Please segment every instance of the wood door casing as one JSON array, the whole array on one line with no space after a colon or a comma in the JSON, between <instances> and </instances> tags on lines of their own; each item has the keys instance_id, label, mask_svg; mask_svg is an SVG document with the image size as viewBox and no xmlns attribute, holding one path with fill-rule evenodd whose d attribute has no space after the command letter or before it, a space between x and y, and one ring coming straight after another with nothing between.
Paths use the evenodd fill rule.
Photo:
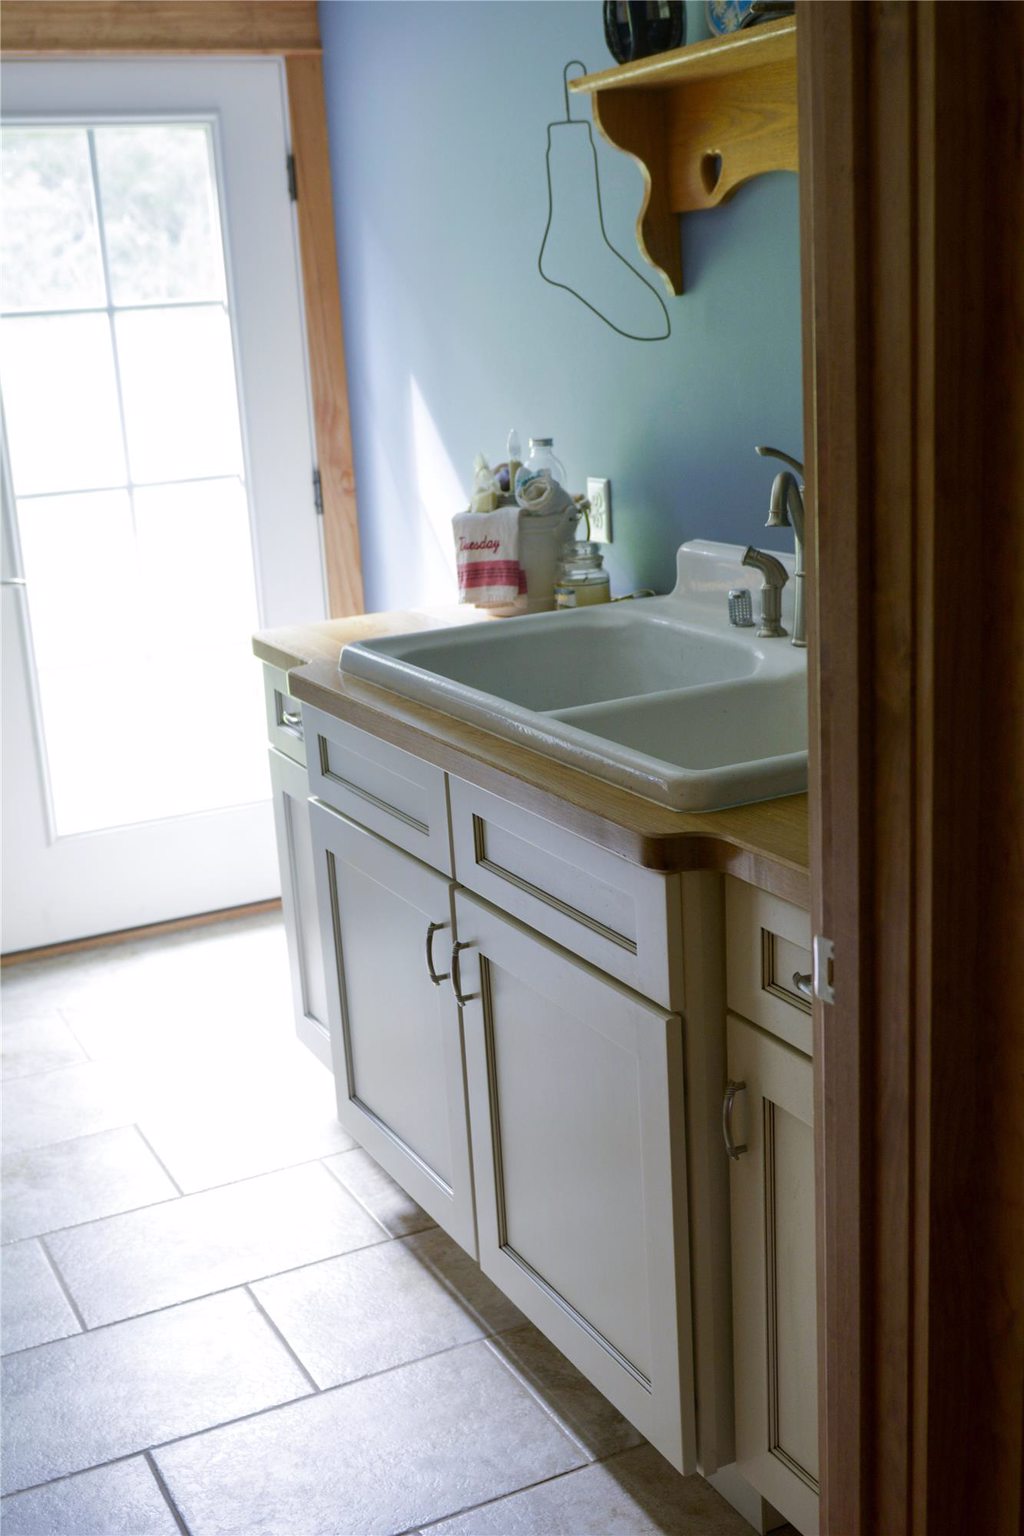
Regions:
<instances>
[{"instance_id":1,"label":"wood door casing","mask_svg":"<svg viewBox=\"0 0 1024 1536\"><path fill-rule=\"evenodd\" d=\"M1020 721L1024 712L1024 652L1018 635L1024 559L1024 171L1019 113L1024 86L1024 6L980 3L812 4L798 3L806 418L811 561L811 773L813 929L835 941L835 1005L815 1008L823 1528L843 1535L1017 1530L1020 1521L1023 1351L1024 1155L1020 1092L1024 1054L1024 806Z\"/></svg>"}]
</instances>

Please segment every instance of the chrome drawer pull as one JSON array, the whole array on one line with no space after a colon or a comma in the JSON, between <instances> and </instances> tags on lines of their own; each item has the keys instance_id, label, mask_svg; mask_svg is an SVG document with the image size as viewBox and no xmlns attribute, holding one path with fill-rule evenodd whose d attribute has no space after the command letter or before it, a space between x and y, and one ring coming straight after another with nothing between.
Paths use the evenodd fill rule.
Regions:
<instances>
[{"instance_id":1,"label":"chrome drawer pull","mask_svg":"<svg viewBox=\"0 0 1024 1536\"><path fill-rule=\"evenodd\" d=\"M427 971L431 982L436 986L440 986L444 980L449 979L449 973L438 974L435 970L432 957L433 939L436 932L449 926L446 922L430 922L426 934L425 947Z\"/></svg>"},{"instance_id":2,"label":"chrome drawer pull","mask_svg":"<svg viewBox=\"0 0 1024 1536\"><path fill-rule=\"evenodd\" d=\"M812 973L803 974L794 972L792 978L794 987L799 994L805 998L813 1001Z\"/></svg>"},{"instance_id":3,"label":"chrome drawer pull","mask_svg":"<svg viewBox=\"0 0 1024 1536\"><path fill-rule=\"evenodd\" d=\"M735 1145L732 1136L732 1114L735 1098L738 1093L746 1090L745 1082L728 1080L723 1100L722 1113L722 1129L725 1146L728 1155L731 1159L736 1160L749 1150L747 1144Z\"/></svg>"},{"instance_id":4,"label":"chrome drawer pull","mask_svg":"<svg viewBox=\"0 0 1024 1536\"><path fill-rule=\"evenodd\" d=\"M461 989L461 976L459 956L461 951L472 947L470 943L457 941L452 945L451 964L451 976L454 994L460 1006L465 1006L479 995L473 994L467 996L463 995Z\"/></svg>"},{"instance_id":5,"label":"chrome drawer pull","mask_svg":"<svg viewBox=\"0 0 1024 1536\"><path fill-rule=\"evenodd\" d=\"M286 710L282 710L281 715L281 725L297 731L301 736L303 730L301 714L291 712Z\"/></svg>"}]
</instances>

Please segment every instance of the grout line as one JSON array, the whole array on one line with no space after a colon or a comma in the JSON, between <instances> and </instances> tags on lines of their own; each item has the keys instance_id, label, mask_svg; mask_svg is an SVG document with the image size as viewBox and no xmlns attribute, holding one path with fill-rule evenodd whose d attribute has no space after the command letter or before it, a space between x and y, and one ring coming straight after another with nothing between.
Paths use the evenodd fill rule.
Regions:
<instances>
[{"instance_id":1,"label":"grout line","mask_svg":"<svg viewBox=\"0 0 1024 1536\"><path fill-rule=\"evenodd\" d=\"M134 1128L148 1150L177 1191L179 1197L183 1197L185 1193L178 1182L173 1176L163 1160L156 1151L149 1139L143 1131L138 1122L133 1122Z\"/></svg>"},{"instance_id":2,"label":"grout line","mask_svg":"<svg viewBox=\"0 0 1024 1536\"><path fill-rule=\"evenodd\" d=\"M582 1439L570 1426L567 1419L560 1415L545 1398L542 1387L531 1379L524 1368L515 1364L498 1349L494 1341L503 1335L498 1333L493 1333L482 1341L496 1359L535 1401L538 1405L584 1456L588 1465L595 1459ZM516 1331L511 1328L501 1331L505 1333Z\"/></svg>"},{"instance_id":3,"label":"grout line","mask_svg":"<svg viewBox=\"0 0 1024 1536\"><path fill-rule=\"evenodd\" d=\"M60 1289L80 1326L81 1333L86 1333L90 1331L89 1327L56 1261L50 1251L43 1236L36 1239ZM19 1350L12 1353L20 1353Z\"/></svg>"},{"instance_id":4,"label":"grout line","mask_svg":"<svg viewBox=\"0 0 1024 1536\"><path fill-rule=\"evenodd\" d=\"M184 1433L146 1448L140 1447L106 1461L70 1471L22 1488L10 1489L10 1494L27 1492L65 1480L82 1472L94 1470L128 1460L145 1452L150 1453L264 1417L271 1413L317 1399L325 1399L360 1383L386 1376L433 1359L484 1344L486 1340L478 1338L456 1344L409 1361L405 1361L345 1382L334 1384L311 1393L300 1394L235 1417ZM586 1466L594 1464L588 1460L579 1466L566 1469L566 1473L581 1470ZM415 1526L407 1528L409 1533L417 1531L422 1527ZM452 1518L446 1514L443 1519Z\"/></svg>"},{"instance_id":5,"label":"grout line","mask_svg":"<svg viewBox=\"0 0 1024 1536\"><path fill-rule=\"evenodd\" d=\"M295 1363L312 1388L316 1395L322 1390L276 1322L271 1316L259 1298L254 1293L250 1285L246 1285L242 1288Z\"/></svg>"},{"instance_id":6,"label":"grout line","mask_svg":"<svg viewBox=\"0 0 1024 1536\"><path fill-rule=\"evenodd\" d=\"M233 1281L215 1289L187 1296L85 1327L82 1331L94 1334L145 1318L152 1317L203 1301L245 1290L250 1286L282 1278L383 1246L383 1242L374 1242L337 1253L332 1253L281 1269ZM2 1358L9 1359L33 1349L44 1349L78 1335L67 1335L62 1339L55 1339L5 1352ZM19 1241L43 1241L42 1237L16 1240Z\"/></svg>"},{"instance_id":7,"label":"grout line","mask_svg":"<svg viewBox=\"0 0 1024 1536\"><path fill-rule=\"evenodd\" d=\"M150 1470L162 1495L165 1500L182 1536L190 1536L189 1529L177 1506L164 1477L150 1450L146 1450L143 1454L143 1458Z\"/></svg>"},{"instance_id":8,"label":"grout line","mask_svg":"<svg viewBox=\"0 0 1024 1536\"><path fill-rule=\"evenodd\" d=\"M182 1191L179 1196L172 1196L152 1201L145 1205L129 1208L123 1211L114 1211L103 1215L91 1217L84 1221L69 1223L62 1227L46 1229L44 1233L26 1233L20 1236L3 1239L1 1246L8 1246L18 1242L27 1241L44 1236L48 1237L77 1230L97 1224L102 1221L111 1220L121 1216L133 1215L160 1205L169 1205L177 1199L187 1199L211 1193L254 1181L261 1178L267 1178L279 1173L290 1172L300 1168L323 1162L323 1156L331 1156L335 1154L329 1153L322 1156L302 1160L295 1163L291 1163L257 1173L245 1175L244 1177L205 1187L201 1189ZM139 1127L133 1125L116 1129L130 1129ZM99 1135L107 1133L101 1132L89 1133ZM28 1151L45 1150L36 1148ZM65 1145L69 1143L60 1143L54 1145ZM88 1139L83 1137L74 1139ZM147 1140L146 1145L150 1147Z\"/></svg>"},{"instance_id":9,"label":"grout line","mask_svg":"<svg viewBox=\"0 0 1024 1536\"><path fill-rule=\"evenodd\" d=\"M392 1232L363 1199L343 1181L340 1175L328 1166L327 1157L344 1156L346 1152L327 1154L319 1159L321 1165L327 1173L338 1186L363 1209L366 1214L379 1226L389 1239L395 1240L398 1235ZM355 1147L346 1151L355 1151L363 1149Z\"/></svg>"},{"instance_id":10,"label":"grout line","mask_svg":"<svg viewBox=\"0 0 1024 1536\"><path fill-rule=\"evenodd\" d=\"M558 1481L583 1471L595 1464L588 1461L582 1465L568 1468L563 1471L525 1483L518 1487L496 1496L444 1514L435 1520L407 1529L396 1536L424 1536L438 1526L448 1521L500 1504L519 1495Z\"/></svg>"}]
</instances>

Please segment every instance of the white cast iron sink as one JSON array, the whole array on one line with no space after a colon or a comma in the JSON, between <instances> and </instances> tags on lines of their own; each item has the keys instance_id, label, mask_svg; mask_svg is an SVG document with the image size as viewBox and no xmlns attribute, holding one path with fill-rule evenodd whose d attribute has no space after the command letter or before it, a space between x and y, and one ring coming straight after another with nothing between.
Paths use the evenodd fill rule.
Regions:
<instances>
[{"instance_id":1,"label":"white cast iron sink","mask_svg":"<svg viewBox=\"0 0 1024 1536\"><path fill-rule=\"evenodd\" d=\"M669 596L360 642L344 647L339 664L344 671L465 720L678 810L703 811L804 790L807 772L806 652L781 639L758 640L755 629L734 629L727 620L727 591L750 586L758 613L760 575L741 564L744 547L693 540L678 550L676 588ZM784 590L783 623L791 626L792 595Z\"/></svg>"}]
</instances>

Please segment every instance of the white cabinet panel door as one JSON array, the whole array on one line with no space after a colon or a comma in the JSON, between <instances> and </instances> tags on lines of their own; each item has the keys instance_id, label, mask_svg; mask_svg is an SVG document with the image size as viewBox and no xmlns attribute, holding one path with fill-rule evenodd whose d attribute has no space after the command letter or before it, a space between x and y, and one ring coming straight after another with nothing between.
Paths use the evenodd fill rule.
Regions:
<instances>
[{"instance_id":1,"label":"white cabinet panel door","mask_svg":"<svg viewBox=\"0 0 1024 1536\"><path fill-rule=\"evenodd\" d=\"M688 1259L682 1027L680 1019L657 1008L460 890L456 902L467 1058L481 1267L676 1467L691 1472L696 1460Z\"/></svg>"},{"instance_id":2,"label":"white cabinet panel door","mask_svg":"<svg viewBox=\"0 0 1024 1536\"><path fill-rule=\"evenodd\" d=\"M263 899L278 891L258 673L248 646L253 628L315 619L325 613L321 534L312 491L314 457L295 221L287 183L288 126L282 60L190 59L5 61L3 112L4 281L1 302L5 550L3 949L13 951Z\"/></svg>"},{"instance_id":3,"label":"white cabinet panel door","mask_svg":"<svg viewBox=\"0 0 1024 1536\"><path fill-rule=\"evenodd\" d=\"M269 754L284 914L295 1009L296 1032L303 1043L329 1069L332 1065L324 961L318 916L314 861L309 812L308 783L305 767L271 747Z\"/></svg>"},{"instance_id":4,"label":"white cabinet panel door","mask_svg":"<svg viewBox=\"0 0 1024 1536\"><path fill-rule=\"evenodd\" d=\"M328 967L328 1002L340 1122L367 1150L470 1254L477 1255L460 1015L451 989L449 957L453 938L451 883L442 875L313 800L310 810L323 947Z\"/></svg>"},{"instance_id":5,"label":"white cabinet panel door","mask_svg":"<svg viewBox=\"0 0 1024 1536\"><path fill-rule=\"evenodd\" d=\"M737 1155L731 1162L731 1195L736 1435L736 1464L748 1481L805 1536L818 1531L818 1453L812 1060L737 1016L729 1015L727 1027L728 1074L735 1087L730 1129Z\"/></svg>"}]
</instances>

